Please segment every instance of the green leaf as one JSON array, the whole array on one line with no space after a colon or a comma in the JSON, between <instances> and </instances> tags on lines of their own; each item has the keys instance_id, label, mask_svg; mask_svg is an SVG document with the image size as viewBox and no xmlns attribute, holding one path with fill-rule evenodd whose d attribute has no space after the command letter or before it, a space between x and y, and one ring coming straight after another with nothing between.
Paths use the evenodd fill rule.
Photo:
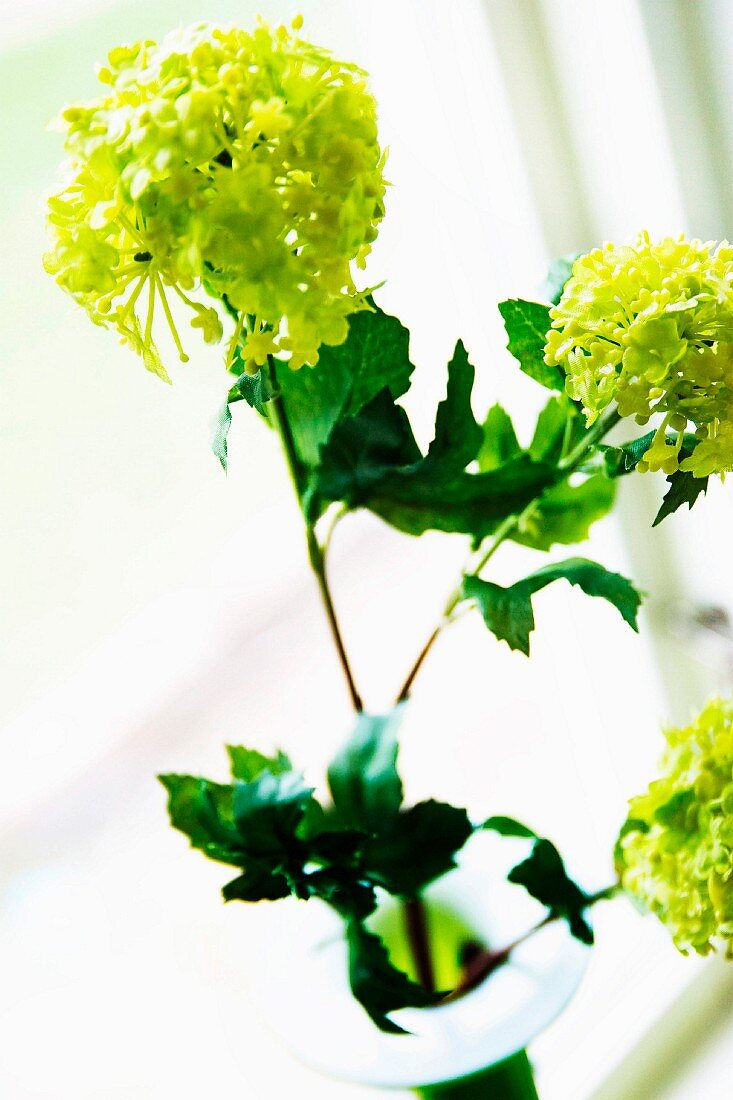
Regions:
<instances>
[{"instance_id":1,"label":"green leaf","mask_svg":"<svg viewBox=\"0 0 733 1100\"><path fill-rule=\"evenodd\" d=\"M348 961L350 986L353 994L380 1030L395 1034L405 1034L404 1029L390 1020L387 1014L405 1007L426 1007L439 999L439 994L431 995L391 963L386 949L380 937L368 931L359 921L353 920L347 923Z\"/></svg>"},{"instance_id":2,"label":"green leaf","mask_svg":"<svg viewBox=\"0 0 733 1100\"><path fill-rule=\"evenodd\" d=\"M565 285L572 273L573 264L580 254L576 253L570 253L551 262L543 289L545 295L548 301L555 305L559 303Z\"/></svg>"},{"instance_id":3,"label":"green leaf","mask_svg":"<svg viewBox=\"0 0 733 1100\"><path fill-rule=\"evenodd\" d=\"M192 846L214 860L239 866L244 858L241 841L233 821L233 788L188 775L165 774L158 777L168 792L168 810L172 826L186 835Z\"/></svg>"},{"instance_id":4,"label":"green leaf","mask_svg":"<svg viewBox=\"0 0 733 1100\"><path fill-rule=\"evenodd\" d=\"M247 856L257 859L279 859L290 854L299 847L297 831L312 797L312 788L305 787L301 774L289 771L276 775L265 769L251 782L235 781L233 800L233 818L242 840L242 846Z\"/></svg>"},{"instance_id":5,"label":"green leaf","mask_svg":"<svg viewBox=\"0 0 733 1100\"><path fill-rule=\"evenodd\" d=\"M547 365L544 361L544 351L547 335L551 325L548 307L539 303L510 299L499 304L498 308L502 316L508 337L508 350L518 361L523 372L547 388L559 391L564 391L565 380L563 372L557 367Z\"/></svg>"},{"instance_id":6,"label":"green leaf","mask_svg":"<svg viewBox=\"0 0 733 1100\"><path fill-rule=\"evenodd\" d=\"M708 477L699 478L686 471L677 471L666 478L669 485L661 506L651 526L655 527L684 504L691 509L701 494L706 492L708 484Z\"/></svg>"},{"instance_id":7,"label":"green leaf","mask_svg":"<svg viewBox=\"0 0 733 1100\"><path fill-rule=\"evenodd\" d=\"M410 467L422 459L405 411L394 403L387 389L379 393L359 415L335 426L328 441L321 449L321 465L312 484L311 495L331 501L342 501L351 507L359 506L375 488L397 468Z\"/></svg>"},{"instance_id":8,"label":"green leaf","mask_svg":"<svg viewBox=\"0 0 733 1100\"><path fill-rule=\"evenodd\" d=\"M589 945L593 943L593 933L583 915L590 899L568 876L559 852L549 840L542 838L536 841L529 857L511 870L507 881L523 886L536 900L549 909L549 915L567 920L572 934L582 942Z\"/></svg>"},{"instance_id":9,"label":"green leaf","mask_svg":"<svg viewBox=\"0 0 733 1100\"><path fill-rule=\"evenodd\" d=\"M331 906L346 920L354 919L359 921L364 919L374 912L378 903L374 887L357 877L356 873L347 868L325 867L307 874L303 881L303 892L306 896L319 898Z\"/></svg>"},{"instance_id":10,"label":"green leaf","mask_svg":"<svg viewBox=\"0 0 733 1100\"><path fill-rule=\"evenodd\" d=\"M489 817L481 826L481 829L493 831L504 837L513 837L538 839L536 833L528 827L515 819L500 815Z\"/></svg>"},{"instance_id":11,"label":"green leaf","mask_svg":"<svg viewBox=\"0 0 733 1100\"><path fill-rule=\"evenodd\" d=\"M513 541L538 550L547 551L557 544L572 545L588 539L591 525L607 515L613 506L616 492L614 482L603 472L599 472L574 485L568 477L543 493L536 509L509 536Z\"/></svg>"},{"instance_id":12,"label":"green leaf","mask_svg":"<svg viewBox=\"0 0 733 1100\"><path fill-rule=\"evenodd\" d=\"M247 864L247 868L245 872L224 886L222 892L225 902L236 900L248 902L256 902L264 900L278 900L290 895L291 889L289 882L283 875L273 870L268 864L250 860Z\"/></svg>"},{"instance_id":13,"label":"green leaf","mask_svg":"<svg viewBox=\"0 0 733 1100\"><path fill-rule=\"evenodd\" d=\"M222 467L226 472L228 464L228 457L227 436L233 420L227 399L212 421L212 433L211 446L214 454L218 459Z\"/></svg>"},{"instance_id":14,"label":"green leaf","mask_svg":"<svg viewBox=\"0 0 733 1100\"><path fill-rule=\"evenodd\" d=\"M529 454L535 461L544 460L555 464L560 460L564 452L570 449L585 434L583 420L573 402L565 396L552 396L539 415L532 440L529 447Z\"/></svg>"},{"instance_id":15,"label":"green leaf","mask_svg":"<svg viewBox=\"0 0 733 1100\"><path fill-rule=\"evenodd\" d=\"M480 470L486 472L494 470L504 465L522 452L510 417L500 404L495 404L489 410L483 426L483 441L477 457Z\"/></svg>"},{"instance_id":16,"label":"green leaf","mask_svg":"<svg viewBox=\"0 0 733 1100\"><path fill-rule=\"evenodd\" d=\"M642 598L628 579L586 559L572 558L560 563L547 566L509 587L503 587L475 576L464 577L463 590L465 598L475 600L487 626L501 640L505 640L510 647L529 655L530 647L529 637L535 625L531 598L536 592L559 579L565 579L581 588L587 595L603 598L615 606L624 620L637 631L637 613Z\"/></svg>"},{"instance_id":17,"label":"green leaf","mask_svg":"<svg viewBox=\"0 0 733 1100\"><path fill-rule=\"evenodd\" d=\"M288 757L280 751L275 757L269 757L256 750L240 746L227 745L226 750L229 757L231 774L236 779L249 782L257 778L263 771L268 770L274 775L279 775L292 770L292 765Z\"/></svg>"},{"instance_id":18,"label":"green leaf","mask_svg":"<svg viewBox=\"0 0 733 1100\"><path fill-rule=\"evenodd\" d=\"M437 413L435 437L426 457L421 455L404 410L395 404L389 390L382 390L359 414L336 424L321 451L320 467L312 473L306 493L307 512L314 520L329 501L342 501L348 508L366 507L398 529L415 536L429 530L466 533L478 540L491 533L503 518L521 509L558 476L550 464L536 461L521 453L498 469L474 474L460 468L473 460L482 444L483 434L473 418L469 398L474 373L460 342L449 368L448 392Z\"/></svg>"},{"instance_id":19,"label":"green leaf","mask_svg":"<svg viewBox=\"0 0 733 1100\"><path fill-rule=\"evenodd\" d=\"M266 405L275 395L276 391L265 368L260 368L255 375L251 375L245 371L240 355L237 349L233 366L233 371L239 374L237 379L230 389L228 396L229 405L242 399L263 416L267 415Z\"/></svg>"},{"instance_id":20,"label":"green leaf","mask_svg":"<svg viewBox=\"0 0 733 1100\"><path fill-rule=\"evenodd\" d=\"M494 471L476 474L460 473L445 481L421 469L386 471L357 502L406 534L419 535L429 530L470 534L476 542L494 531L498 522L522 509L552 482L554 474L553 468L543 463L534 463L525 454Z\"/></svg>"},{"instance_id":21,"label":"green leaf","mask_svg":"<svg viewBox=\"0 0 733 1100\"><path fill-rule=\"evenodd\" d=\"M328 770L328 781L336 810L344 824L373 833L387 827L399 811L403 799L402 785L396 767L398 749L397 732L403 713L403 705L399 705L386 715L359 714L354 731L346 745L332 762Z\"/></svg>"},{"instance_id":22,"label":"green leaf","mask_svg":"<svg viewBox=\"0 0 733 1100\"><path fill-rule=\"evenodd\" d=\"M656 431L652 430L644 435L617 447L605 445L600 445L599 450L603 453L606 471L609 477L615 478L626 475L634 470L653 441Z\"/></svg>"},{"instance_id":23,"label":"green leaf","mask_svg":"<svg viewBox=\"0 0 733 1100\"><path fill-rule=\"evenodd\" d=\"M377 836L366 842L362 856L362 865L367 873L392 894L413 898L428 884L455 866L455 853L461 849L474 831L465 810L430 799L399 813L388 828L380 830Z\"/></svg>"},{"instance_id":24,"label":"green leaf","mask_svg":"<svg viewBox=\"0 0 733 1100\"><path fill-rule=\"evenodd\" d=\"M212 421L212 449L226 472L228 461L228 449L227 438L232 422L231 405L243 399L267 419L265 405L275 394L266 370L262 367L254 376L246 373L238 350L236 351L232 368L232 373L238 373L238 377L229 390L226 400Z\"/></svg>"},{"instance_id":25,"label":"green leaf","mask_svg":"<svg viewBox=\"0 0 733 1100\"><path fill-rule=\"evenodd\" d=\"M441 475L460 472L475 458L483 442L483 431L476 422L471 408L471 396L475 374L474 367L470 364L464 344L459 339L453 357L448 366L448 377L446 398L439 404L436 417L435 436L429 448L424 467L438 469Z\"/></svg>"},{"instance_id":26,"label":"green leaf","mask_svg":"<svg viewBox=\"0 0 733 1100\"><path fill-rule=\"evenodd\" d=\"M300 459L307 466L316 467L319 462L319 449L328 439L334 427L344 419L355 416L385 388L394 399L407 392L414 367L409 358L409 332L398 319L385 313L372 303L373 309L350 314L348 339L337 347L322 346L319 350L319 361L316 367L293 371L284 363L276 363L277 379Z\"/></svg>"}]
</instances>

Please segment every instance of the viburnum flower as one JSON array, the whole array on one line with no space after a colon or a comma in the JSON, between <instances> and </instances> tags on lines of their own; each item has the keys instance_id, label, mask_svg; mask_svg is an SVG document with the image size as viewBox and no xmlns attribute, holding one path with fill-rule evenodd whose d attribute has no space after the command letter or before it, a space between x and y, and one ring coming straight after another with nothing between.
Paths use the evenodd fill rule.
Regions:
<instances>
[{"instance_id":1,"label":"viburnum flower","mask_svg":"<svg viewBox=\"0 0 733 1100\"><path fill-rule=\"evenodd\" d=\"M289 352L291 366L317 362L319 345L346 339L348 314L367 305L352 279L352 263L363 266L384 211L384 155L378 144L375 101L367 89L364 71L299 38L300 16L290 29L259 24L253 32L201 24L168 36L159 44L147 41L114 49L98 74L107 91L91 102L68 107L60 116L69 157L63 189L48 201L52 246L44 259L46 268L100 325L112 325L143 357L148 368L167 378L152 337L156 302L182 357L186 359L167 298L172 291L193 313L192 323L210 343L222 339L218 310L195 299L203 292L221 300L237 321L227 363L248 331L253 348Z\"/></svg>"},{"instance_id":2,"label":"viburnum flower","mask_svg":"<svg viewBox=\"0 0 733 1100\"><path fill-rule=\"evenodd\" d=\"M617 845L617 868L622 886L667 925L678 948L707 954L717 941L727 941L728 956L733 956L733 701L712 698L688 728L666 730L667 746L661 764L662 777L651 783L647 793L633 799Z\"/></svg>"},{"instance_id":3,"label":"viburnum flower","mask_svg":"<svg viewBox=\"0 0 733 1100\"><path fill-rule=\"evenodd\" d=\"M669 238L654 242L643 232L633 246L607 244L577 259L558 305L551 310L552 326L546 341L545 361L564 368L568 394L583 405L589 425L614 400L622 417L633 416L642 425L656 412L664 418L639 468L672 473L681 468L699 478L733 469L733 249L729 244ZM686 433L691 424L694 435Z\"/></svg>"}]
</instances>

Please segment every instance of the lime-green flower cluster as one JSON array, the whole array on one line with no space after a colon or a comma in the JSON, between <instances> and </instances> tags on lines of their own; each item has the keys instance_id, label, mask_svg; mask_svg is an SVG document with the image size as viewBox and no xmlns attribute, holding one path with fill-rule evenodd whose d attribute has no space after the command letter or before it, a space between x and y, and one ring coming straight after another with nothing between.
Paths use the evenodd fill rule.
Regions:
<instances>
[{"instance_id":1,"label":"lime-green flower cluster","mask_svg":"<svg viewBox=\"0 0 733 1100\"><path fill-rule=\"evenodd\" d=\"M639 468L672 473L681 468L699 478L733 469L733 248L729 245L668 238L653 243L645 232L634 245L618 246L608 244L577 259L558 305L551 310L552 324L545 350L546 363L565 368L567 393L582 403L591 424L614 399L622 416L634 416L641 425L657 412L664 418ZM693 445L685 434L690 424L694 429Z\"/></svg>"},{"instance_id":2,"label":"lime-green flower cluster","mask_svg":"<svg viewBox=\"0 0 733 1100\"><path fill-rule=\"evenodd\" d=\"M733 955L733 701L713 698L688 728L667 730L667 746L662 762L662 777L651 784L646 794L633 799L617 847L617 867L622 885L667 925L677 946L686 953L690 948L704 955L710 951L717 939L727 941L728 955Z\"/></svg>"},{"instance_id":3,"label":"lime-green flower cluster","mask_svg":"<svg viewBox=\"0 0 733 1100\"><path fill-rule=\"evenodd\" d=\"M338 344L347 337L347 315L364 304L352 280L352 261L362 267L383 215L384 157L378 143L375 104L360 68L342 63L299 37L300 16L291 30L259 24L252 33L202 24L168 36L160 45L148 41L112 50L99 76L107 92L89 103L68 107L61 116L70 160L64 189L48 201L53 244L45 259L46 267L100 325L112 324L142 354L148 368L166 376L151 336L156 300L185 359L166 293L172 290L194 314L191 322L210 343L222 339L219 312L196 297L201 289L222 300L239 319L229 356L243 340L242 359L254 371L273 352L283 353L293 367L317 362L319 344ZM146 310L144 320L137 316L140 302Z\"/></svg>"}]
</instances>

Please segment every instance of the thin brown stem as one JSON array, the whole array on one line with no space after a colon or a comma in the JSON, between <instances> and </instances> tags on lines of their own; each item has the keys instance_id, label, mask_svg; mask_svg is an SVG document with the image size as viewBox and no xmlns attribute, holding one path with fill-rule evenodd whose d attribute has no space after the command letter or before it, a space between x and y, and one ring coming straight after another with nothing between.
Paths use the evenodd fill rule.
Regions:
<instances>
[{"instance_id":1,"label":"thin brown stem","mask_svg":"<svg viewBox=\"0 0 733 1100\"><path fill-rule=\"evenodd\" d=\"M542 495L558 481L567 477L580 466L590 450L621 419L617 410L612 410L598 421L558 465L558 477L550 486L546 486L523 510L508 517L500 524L487 548L476 553L463 570L460 583L453 589L446 603L440 619L421 649L397 695L396 702L405 701L409 696L414 682L430 651L445 627L452 621L453 612L462 599L462 582L465 575L479 573L511 534L525 521L540 504Z\"/></svg>"},{"instance_id":2,"label":"thin brown stem","mask_svg":"<svg viewBox=\"0 0 733 1100\"><path fill-rule=\"evenodd\" d=\"M430 948L427 911L423 898L415 897L404 900L403 911L406 934L411 950L418 980L425 990L431 993L435 992L435 979Z\"/></svg>"},{"instance_id":3,"label":"thin brown stem","mask_svg":"<svg viewBox=\"0 0 733 1100\"><path fill-rule=\"evenodd\" d=\"M362 712L363 706L347 654L331 594L327 576L325 554L318 540L313 523L305 515L306 538L309 560L315 576L340 665L342 669L353 708L358 713ZM301 502L304 483L304 472L298 456L292 431L281 395L277 391L268 404L268 410L272 413L271 420L280 437L289 473L298 501ZM273 364L271 360L269 365L271 380L275 381Z\"/></svg>"},{"instance_id":4,"label":"thin brown stem","mask_svg":"<svg viewBox=\"0 0 733 1100\"><path fill-rule=\"evenodd\" d=\"M542 929L562 918L560 913L551 913L509 944L498 950L484 950L475 954L465 968L459 984L439 1003L443 1004L456 999L478 986L500 967L506 963L515 949L526 942ZM618 884L614 884L588 897L586 907L590 907L600 901L609 899L615 895L619 889Z\"/></svg>"}]
</instances>

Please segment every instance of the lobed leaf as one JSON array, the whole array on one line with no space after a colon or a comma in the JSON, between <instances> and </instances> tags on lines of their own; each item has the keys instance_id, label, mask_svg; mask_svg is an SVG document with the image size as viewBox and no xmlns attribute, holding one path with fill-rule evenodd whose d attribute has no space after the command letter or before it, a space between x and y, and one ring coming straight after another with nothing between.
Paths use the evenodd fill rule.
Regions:
<instances>
[{"instance_id":1,"label":"lobed leaf","mask_svg":"<svg viewBox=\"0 0 733 1100\"><path fill-rule=\"evenodd\" d=\"M240 866L243 858L242 844L233 820L233 791L231 787L218 784L194 776L167 774L158 777L168 793L168 812L172 826L188 837L192 847L200 850L212 860Z\"/></svg>"},{"instance_id":2,"label":"lobed leaf","mask_svg":"<svg viewBox=\"0 0 733 1100\"><path fill-rule=\"evenodd\" d=\"M507 642L511 648L530 655L530 635L535 626L532 597L536 592L557 580L564 579L581 588L588 595L602 598L614 605L623 618L633 629L637 630L637 613L642 598L629 580L587 559L573 558L556 564L547 566L507 588L472 575L465 577L463 584L464 597L475 601L487 626L499 639Z\"/></svg>"},{"instance_id":3,"label":"lobed leaf","mask_svg":"<svg viewBox=\"0 0 733 1100\"><path fill-rule=\"evenodd\" d=\"M705 477L699 478L688 472L678 470L666 478L669 487L664 497L663 502L651 526L655 527L685 504L691 509L701 494L706 493L709 479Z\"/></svg>"},{"instance_id":4,"label":"lobed leaf","mask_svg":"<svg viewBox=\"0 0 733 1100\"><path fill-rule=\"evenodd\" d=\"M548 330L552 326L548 307L539 303L515 299L511 299L498 304L498 308L503 319L508 338L508 350L517 360L523 372L547 388L563 392L565 384L564 374L559 368L547 365L544 361L544 352Z\"/></svg>"},{"instance_id":5,"label":"lobed leaf","mask_svg":"<svg viewBox=\"0 0 733 1100\"><path fill-rule=\"evenodd\" d=\"M366 873L392 894L414 898L427 884L455 867L455 855L464 845L474 831L466 811L431 799L417 804L399 813L388 826L364 844L362 863Z\"/></svg>"},{"instance_id":6,"label":"lobed leaf","mask_svg":"<svg viewBox=\"0 0 733 1100\"><path fill-rule=\"evenodd\" d=\"M477 456L479 468L482 472L487 472L497 469L522 453L522 449L518 441L510 416L500 404L495 404L489 410L483 426L483 440Z\"/></svg>"},{"instance_id":7,"label":"lobed leaf","mask_svg":"<svg viewBox=\"0 0 733 1100\"><path fill-rule=\"evenodd\" d=\"M292 765L288 757L283 753L279 751L275 757L268 757L257 750L239 746L226 745L226 749L230 762L230 768L233 778L248 782L257 778L263 771L268 770L274 775L280 775L288 771L292 771Z\"/></svg>"},{"instance_id":8,"label":"lobed leaf","mask_svg":"<svg viewBox=\"0 0 733 1100\"><path fill-rule=\"evenodd\" d=\"M334 759L328 769L328 783L338 815L344 824L371 833L387 828L400 810L403 796L402 785L396 767L398 749L397 730L402 719L403 705L399 705L386 715L359 714L355 728L348 742Z\"/></svg>"},{"instance_id":9,"label":"lobed leaf","mask_svg":"<svg viewBox=\"0 0 733 1100\"><path fill-rule=\"evenodd\" d=\"M482 428L476 423L471 406L471 396L475 374L474 367L470 364L464 344L459 339L449 365L446 398L439 404L436 416L435 433L422 469L436 469L441 477L460 472L476 457L483 443L484 435Z\"/></svg>"},{"instance_id":10,"label":"lobed leaf","mask_svg":"<svg viewBox=\"0 0 733 1100\"><path fill-rule=\"evenodd\" d=\"M568 923L571 933L582 942L589 945L594 942L593 931L583 916L590 899L567 874L562 858L553 844L545 838L539 838L535 842L528 858L514 867L508 875L508 881L523 886L536 900L549 909L549 916L565 919Z\"/></svg>"},{"instance_id":11,"label":"lobed leaf","mask_svg":"<svg viewBox=\"0 0 733 1100\"><path fill-rule=\"evenodd\" d=\"M365 928L359 921L352 920L347 923L348 961L350 986L353 994L380 1030L394 1034L404 1034L405 1030L388 1018L388 1013L407 1007L426 1007L436 1002L442 994L430 994L391 963L385 945L379 936Z\"/></svg>"},{"instance_id":12,"label":"lobed leaf","mask_svg":"<svg viewBox=\"0 0 733 1100\"><path fill-rule=\"evenodd\" d=\"M547 551L557 544L572 545L588 539L591 526L610 512L615 499L615 484L604 472L599 472L573 485L574 478L567 478L545 490L530 516L509 535L513 541L537 550Z\"/></svg>"},{"instance_id":13,"label":"lobed leaf","mask_svg":"<svg viewBox=\"0 0 733 1100\"><path fill-rule=\"evenodd\" d=\"M320 447L325 444L335 426L345 419L355 416L385 388L394 400L408 390L414 366L409 357L409 332L396 317L386 314L372 300L370 309L354 313L349 318L349 333L346 341L337 347L321 346L317 367L293 371L284 363L276 363L277 380L300 459L306 466L316 467L320 460Z\"/></svg>"}]
</instances>

